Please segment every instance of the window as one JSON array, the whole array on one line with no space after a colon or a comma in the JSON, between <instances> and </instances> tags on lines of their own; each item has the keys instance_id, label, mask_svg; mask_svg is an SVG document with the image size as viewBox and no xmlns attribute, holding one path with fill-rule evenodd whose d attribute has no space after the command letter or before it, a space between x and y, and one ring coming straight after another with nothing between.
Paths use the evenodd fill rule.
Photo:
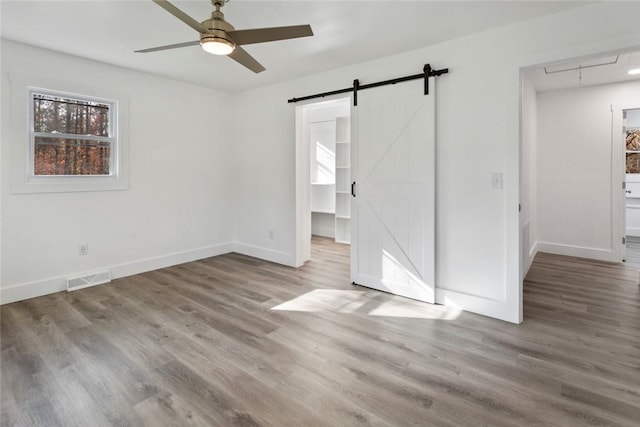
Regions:
<instances>
[{"instance_id":1,"label":"window","mask_svg":"<svg viewBox=\"0 0 640 427\"><path fill-rule=\"evenodd\" d=\"M114 129L116 113L115 101L33 89L30 93L30 129L32 175L37 176L112 175L115 168L114 159L115 134Z\"/></svg>"},{"instance_id":2,"label":"window","mask_svg":"<svg viewBox=\"0 0 640 427\"><path fill-rule=\"evenodd\" d=\"M628 109L623 111L623 124L625 135L626 161L626 174L640 174L640 109Z\"/></svg>"},{"instance_id":3,"label":"window","mask_svg":"<svg viewBox=\"0 0 640 427\"><path fill-rule=\"evenodd\" d=\"M630 129L628 127L625 131L626 133L626 174L636 174L640 173L640 130L636 129Z\"/></svg>"},{"instance_id":4,"label":"window","mask_svg":"<svg viewBox=\"0 0 640 427\"><path fill-rule=\"evenodd\" d=\"M9 113L12 118L1 129L10 147L10 189L13 194L127 190L129 186L129 154L128 144L130 94L121 92L113 83L96 87L74 81L53 79L47 77L9 71L10 93Z\"/></svg>"}]
</instances>

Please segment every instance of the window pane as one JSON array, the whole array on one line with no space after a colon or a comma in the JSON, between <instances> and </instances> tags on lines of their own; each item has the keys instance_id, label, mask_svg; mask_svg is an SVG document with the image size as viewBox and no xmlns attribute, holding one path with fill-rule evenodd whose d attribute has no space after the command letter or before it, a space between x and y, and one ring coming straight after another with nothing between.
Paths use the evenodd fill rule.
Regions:
<instances>
[{"instance_id":1,"label":"window pane","mask_svg":"<svg viewBox=\"0 0 640 427\"><path fill-rule=\"evenodd\" d=\"M626 173L629 174L635 174L640 173L640 153L627 153L626 156Z\"/></svg>"},{"instance_id":2,"label":"window pane","mask_svg":"<svg viewBox=\"0 0 640 427\"><path fill-rule=\"evenodd\" d=\"M81 135L109 136L109 105L107 104L83 100L33 93L34 128L35 132L51 133L56 132Z\"/></svg>"},{"instance_id":3,"label":"window pane","mask_svg":"<svg viewBox=\"0 0 640 427\"><path fill-rule=\"evenodd\" d=\"M35 140L34 175L110 175L110 142L77 139L53 138L37 137Z\"/></svg>"},{"instance_id":4,"label":"window pane","mask_svg":"<svg viewBox=\"0 0 640 427\"><path fill-rule=\"evenodd\" d=\"M627 131L626 140L626 150L629 151L640 151L640 130L634 130L632 131Z\"/></svg>"}]
</instances>

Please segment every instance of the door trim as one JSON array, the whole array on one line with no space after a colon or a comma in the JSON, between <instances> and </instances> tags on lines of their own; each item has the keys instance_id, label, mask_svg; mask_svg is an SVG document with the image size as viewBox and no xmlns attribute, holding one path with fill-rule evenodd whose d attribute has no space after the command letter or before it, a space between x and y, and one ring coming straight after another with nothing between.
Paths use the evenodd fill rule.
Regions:
<instances>
[{"instance_id":1,"label":"door trim","mask_svg":"<svg viewBox=\"0 0 640 427\"><path fill-rule=\"evenodd\" d=\"M311 259L311 207L310 150L308 134L309 130L309 108L315 105L335 101L348 101L352 106L352 96L339 95L322 100L312 100L295 105L295 202L295 240L294 267L299 267Z\"/></svg>"}]
</instances>

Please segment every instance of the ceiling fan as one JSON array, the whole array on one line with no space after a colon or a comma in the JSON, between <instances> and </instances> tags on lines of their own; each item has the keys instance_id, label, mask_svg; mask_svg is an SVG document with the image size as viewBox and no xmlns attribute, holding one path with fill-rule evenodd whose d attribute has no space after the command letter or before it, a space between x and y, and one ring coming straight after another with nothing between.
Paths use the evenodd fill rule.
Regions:
<instances>
[{"instance_id":1,"label":"ceiling fan","mask_svg":"<svg viewBox=\"0 0 640 427\"><path fill-rule=\"evenodd\" d=\"M134 51L138 53L144 53L190 46L199 44L206 52L218 55L225 55L256 73L262 72L266 69L240 46L250 44L282 40L310 36L314 35L310 25L305 25L237 30L225 20L221 9L228 0L210 0L215 8L210 18L200 23L166 0L152 0L158 5L200 33L200 40L145 49Z\"/></svg>"}]
</instances>

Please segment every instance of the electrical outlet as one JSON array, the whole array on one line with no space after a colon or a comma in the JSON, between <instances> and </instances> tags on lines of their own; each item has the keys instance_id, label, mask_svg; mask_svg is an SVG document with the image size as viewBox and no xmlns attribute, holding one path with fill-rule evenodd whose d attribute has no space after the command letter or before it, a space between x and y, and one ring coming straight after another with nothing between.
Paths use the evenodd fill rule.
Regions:
<instances>
[{"instance_id":1,"label":"electrical outlet","mask_svg":"<svg viewBox=\"0 0 640 427\"><path fill-rule=\"evenodd\" d=\"M82 256L88 255L89 248L87 243L85 243L79 245L79 255Z\"/></svg>"},{"instance_id":2,"label":"electrical outlet","mask_svg":"<svg viewBox=\"0 0 640 427\"><path fill-rule=\"evenodd\" d=\"M270 240L273 240L274 238L274 230L272 229L270 229L268 233L268 236Z\"/></svg>"}]
</instances>

